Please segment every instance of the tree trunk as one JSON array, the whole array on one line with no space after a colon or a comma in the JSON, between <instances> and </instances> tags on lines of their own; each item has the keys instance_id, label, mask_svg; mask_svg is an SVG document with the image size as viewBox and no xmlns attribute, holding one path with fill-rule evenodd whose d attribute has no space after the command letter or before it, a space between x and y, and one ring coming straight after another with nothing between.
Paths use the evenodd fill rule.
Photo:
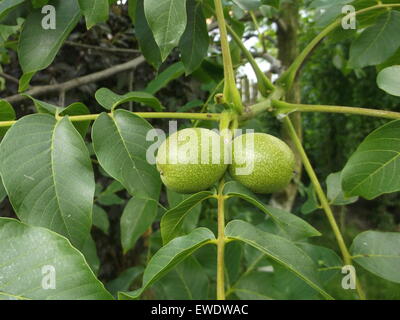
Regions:
<instances>
[{"instance_id":1,"label":"tree trunk","mask_svg":"<svg viewBox=\"0 0 400 320\"><path fill-rule=\"evenodd\" d=\"M299 54L298 41L299 19L299 6L298 1L292 1L283 3L279 19L277 20L278 28L277 32L278 38L278 57L281 62L284 69L287 69ZM296 181L300 181L302 169L301 159L297 153L295 153L296 157L295 176L294 182L289 185L284 191L274 194L271 201L274 206L281 208L287 211L291 211L298 191L298 186ZM301 94L299 81L297 79L293 85L292 89L286 94L286 101L294 103L301 103ZM302 132L301 113L295 113L290 115L290 117L299 136L302 137ZM293 151L297 150L293 146L288 136L286 128L282 128L282 133L284 140L291 146Z\"/></svg>"}]
</instances>

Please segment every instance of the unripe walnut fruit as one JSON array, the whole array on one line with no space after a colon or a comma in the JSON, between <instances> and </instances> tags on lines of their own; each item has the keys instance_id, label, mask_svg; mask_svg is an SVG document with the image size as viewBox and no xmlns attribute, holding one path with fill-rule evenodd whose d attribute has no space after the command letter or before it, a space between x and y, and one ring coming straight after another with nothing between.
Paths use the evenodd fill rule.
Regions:
<instances>
[{"instance_id":1,"label":"unripe walnut fruit","mask_svg":"<svg viewBox=\"0 0 400 320\"><path fill-rule=\"evenodd\" d=\"M295 165L295 157L292 151L286 143L276 137L262 133L251 133L239 136L234 139L232 143L232 163L229 167L229 171L233 179L239 182L255 193L266 194L276 192L285 188L293 177Z\"/></svg>"},{"instance_id":2,"label":"unripe walnut fruit","mask_svg":"<svg viewBox=\"0 0 400 320\"><path fill-rule=\"evenodd\" d=\"M179 193L193 193L209 189L213 185L222 177L227 169L227 164L224 164L224 144L221 136L215 132L204 128L188 128L176 132L171 135L163 142L158 151L156 159L157 168L160 173L163 183L170 189Z\"/></svg>"}]
</instances>

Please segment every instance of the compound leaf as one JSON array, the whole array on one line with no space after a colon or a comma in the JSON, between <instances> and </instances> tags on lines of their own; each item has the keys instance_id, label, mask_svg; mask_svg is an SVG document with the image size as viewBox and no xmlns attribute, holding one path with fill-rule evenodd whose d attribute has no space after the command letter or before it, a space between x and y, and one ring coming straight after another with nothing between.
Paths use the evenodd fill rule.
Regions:
<instances>
[{"instance_id":1,"label":"compound leaf","mask_svg":"<svg viewBox=\"0 0 400 320\"><path fill-rule=\"evenodd\" d=\"M306 253L292 242L286 239L276 235L261 231L252 225L243 221L235 220L228 223L225 230L225 233L228 238L244 242L259 250L275 261L291 271L327 299L332 299L332 297L322 288L316 275L317 273L317 266Z\"/></svg>"},{"instance_id":2,"label":"compound leaf","mask_svg":"<svg viewBox=\"0 0 400 320\"><path fill-rule=\"evenodd\" d=\"M373 199L383 194L388 193L395 192L400 190L400 179L398 179L400 172L400 121L392 121L377 129L373 132L363 141L355 152L350 158L342 172L342 186L346 197L361 196L369 200Z\"/></svg>"},{"instance_id":3,"label":"compound leaf","mask_svg":"<svg viewBox=\"0 0 400 320\"><path fill-rule=\"evenodd\" d=\"M166 244L177 236L180 235L181 229L184 219L189 212L203 201L213 196L213 193L209 191L203 191L192 195L181 202L176 206L167 211L162 217L160 226L163 243Z\"/></svg>"},{"instance_id":4,"label":"compound leaf","mask_svg":"<svg viewBox=\"0 0 400 320\"><path fill-rule=\"evenodd\" d=\"M254 194L238 182L230 181L224 185L224 192L227 196L238 197L252 204L270 217L283 234L285 236L295 240L308 237L319 236L320 234L318 231L302 219L294 215L283 210L271 207L266 205L259 200L257 198Z\"/></svg>"},{"instance_id":5,"label":"compound leaf","mask_svg":"<svg viewBox=\"0 0 400 320\"><path fill-rule=\"evenodd\" d=\"M393 282L400 283L400 275L398 271L400 267L400 233L386 232L368 231L360 234L355 238L350 249L354 261L370 272L380 277Z\"/></svg>"},{"instance_id":6,"label":"compound leaf","mask_svg":"<svg viewBox=\"0 0 400 320\"><path fill-rule=\"evenodd\" d=\"M81 248L90 232L92 221L92 209L95 187L93 171L88 151L82 138L66 116L58 122L53 116L45 114L33 114L21 118L7 133L0 146L0 169L2 178L10 200L17 215L22 221L29 224L48 228L68 237L77 248Z\"/></svg>"},{"instance_id":7,"label":"compound leaf","mask_svg":"<svg viewBox=\"0 0 400 320\"><path fill-rule=\"evenodd\" d=\"M147 161L146 154L151 142L146 141L146 136L149 130L153 129L149 123L140 117L125 110L115 110L112 117L105 113L101 114L96 120L93 126L92 133L93 146L100 164L105 171L124 186L132 196L138 196L144 199L153 199L158 201L161 186L161 182L159 174L154 166Z\"/></svg>"},{"instance_id":8,"label":"compound leaf","mask_svg":"<svg viewBox=\"0 0 400 320\"><path fill-rule=\"evenodd\" d=\"M28 299L43 300L108 300L113 298L105 289L102 283L97 279L82 255L67 239L47 229L27 225L16 220L7 218L0 218L0 299L13 299L24 300ZM48 289L43 285L47 284L45 275L49 276L53 271L55 276L54 289Z\"/></svg>"},{"instance_id":9,"label":"compound leaf","mask_svg":"<svg viewBox=\"0 0 400 320\"><path fill-rule=\"evenodd\" d=\"M209 229L203 228L197 228L189 234L172 240L158 251L150 260L144 272L142 288L141 288L132 292L119 293L119 299L126 300L136 299L150 286L158 280L179 263L188 257L199 248L207 244L212 240L215 240L215 236Z\"/></svg>"}]
</instances>

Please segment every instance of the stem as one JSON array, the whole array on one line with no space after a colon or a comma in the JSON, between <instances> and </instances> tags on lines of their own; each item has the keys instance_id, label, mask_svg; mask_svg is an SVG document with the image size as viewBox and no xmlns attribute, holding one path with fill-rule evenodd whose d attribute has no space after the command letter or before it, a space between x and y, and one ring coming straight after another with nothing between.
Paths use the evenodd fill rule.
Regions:
<instances>
[{"instance_id":1,"label":"stem","mask_svg":"<svg viewBox=\"0 0 400 320\"><path fill-rule=\"evenodd\" d=\"M160 118L165 119L165 118L176 119L190 119L199 120L220 121L220 114L214 113L207 113L203 114L199 113L187 113L165 112L130 112L143 118L152 119ZM99 114L91 114L87 115L68 116L71 121L74 122L90 121L95 120L101 115ZM0 121L0 127L10 127L18 121ZM62 120L63 115L57 118ZM108 114L111 115L111 113Z\"/></svg>"},{"instance_id":2,"label":"stem","mask_svg":"<svg viewBox=\"0 0 400 320\"><path fill-rule=\"evenodd\" d=\"M330 206L327 198L321 186L314 170L291 121L288 117L284 117L284 123L288 130L289 135L291 138L303 162L304 167L308 174L317 194L320 201L321 206L325 213L327 217L335 236L339 246L343 259L345 265L352 265L352 259L344 240L335 218ZM360 299L365 300L365 295L361 287L358 283L356 287Z\"/></svg>"},{"instance_id":3,"label":"stem","mask_svg":"<svg viewBox=\"0 0 400 320\"><path fill-rule=\"evenodd\" d=\"M225 217L224 206L225 198L223 194L224 180L222 179L219 187L217 199L218 199L218 227L217 250L217 300L225 300L225 285L224 281L225 271L224 261L225 241Z\"/></svg>"},{"instance_id":4,"label":"stem","mask_svg":"<svg viewBox=\"0 0 400 320\"><path fill-rule=\"evenodd\" d=\"M272 101L281 99L284 96L285 92L281 87L276 87L275 89L267 99L263 100L263 101L253 105L246 108L246 112L240 117L240 120L243 121L251 119L266 111L272 112L273 110Z\"/></svg>"},{"instance_id":5,"label":"stem","mask_svg":"<svg viewBox=\"0 0 400 320\"><path fill-rule=\"evenodd\" d=\"M263 96L268 96L268 95L271 91L275 89L275 87L267 76L262 71L258 65L258 64L252 55L247 49L243 43L241 39L233 29L233 28L228 25L227 24L227 28L233 39L239 47L252 67L256 75L259 88L260 91Z\"/></svg>"},{"instance_id":6,"label":"stem","mask_svg":"<svg viewBox=\"0 0 400 320\"><path fill-rule=\"evenodd\" d=\"M93 49L93 50L109 52L116 53L126 53L130 54L135 53L140 53L140 50L123 48L109 47L104 47L92 45L85 44L71 41L65 41L64 44L71 46L84 48L87 49Z\"/></svg>"},{"instance_id":7,"label":"stem","mask_svg":"<svg viewBox=\"0 0 400 320\"><path fill-rule=\"evenodd\" d=\"M304 62L317 45L331 32L337 28L341 23L343 17L340 17L327 27L312 40L300 54L293 63L290 67L281 77L278 82L288 90L289 90L292 85L297 74ZM365 13L374 10L386 8L400 7L400 4L384 4L380 3L380 4L370 7L359 10L355 12L356 15Z\"/></svg>"},{"instance_id":8,"label":"stem","mask_svg":"<svg viewBox=\"0 0 400 320\"><path fill-rule=\"evenodd\" d=\"M272 105L278 113L303 112L311 112L334 113L350 114L361 115L391 119L400 119L400 113L396 112L374 109L351 107L340 106L318 105L293 104L282 101L273 100Z\"/></svg>"},{"instance_id":9,"label":"stem","mask_svg":"<svg viewBox=\"0 0 400 320\"><path fill-rule=\"evenodd\" d=\"M261 70L253 56L247 49L243 43L242 40L230 25L225 23L226 28L234 40L241 50L252 67L256 75L258 84L259 90L263 96L267 97L270 92L276 88L272 83L270 79ZM209 10L214 12L213 8L206 4L205 5ZM250 12L255 20L255 23L257 23L256 18L255 18L254 13ZM263 34L260 33L261 39ZM257 24L257 28L259 29L258 24Z\"/></svg>"},{"instance_id":10,"label":"stem","mask_svg":"<svg viewBox=\"0 0 400 320\"><path fill-rule=\"evenodd\" d=\"M221 0L214 0L215 7L215 11L217 18L220 32L221 46L223 59L225 84L224 89L224 98L227 103L232 104L233 108L240 114L242 113L243 107L241 99L240 94L236 86L236 82L230 50L228 39L227 31L223 9L222 2Z\"/></svg>"},{"instance_id":11,"label":"stem","mask_svg":"<svg viewBox=\"0 0 400 320\"><path fill-rule=\"evenodd\" d=\"M264 50L265 48L264 41L262 32L259 24L255 15L253 11L249 11L250 16L252 20L256 30L257 30L259 41Z\"/></svg>"},{"instance_id":12,"label":"stem","mask_svg":"<svg viewBox=\"0 0 400 320\"><path fill-rule=\"evenodd\" d=\"M222 79L217 85L214 89L210 94L207 100L202 107L200 111L200 113L204 113L207 110L210 103L212 101L216 94L222 87L224 83L224 79ZM193 123L193 127L196 128L199 124L199 120L197 120Z\"/></svg>"}]
</instances>

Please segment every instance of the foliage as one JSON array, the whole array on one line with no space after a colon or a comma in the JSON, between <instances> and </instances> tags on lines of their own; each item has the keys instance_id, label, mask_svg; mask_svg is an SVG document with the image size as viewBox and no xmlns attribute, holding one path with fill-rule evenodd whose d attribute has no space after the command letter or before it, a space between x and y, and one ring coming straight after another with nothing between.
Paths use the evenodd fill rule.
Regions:
<instances>
[{"instance_id":1,"label":"foliage","mask_svg":"<svg viewBox=\"0 0 400 320\"><path fill-rule=\"evenodd\" d=\"M145 299L174 297L178 299L271 299L340 299L333 283L340 281L340 268L351 264L389 282L400 283L397 271L400 257L398 232L367 231L344 239L332 209L345 211L347 205L389 194L396 199L398 190L399 120L400 114L395 112L399 94L396 75L399 65L400 39L397 32L400 22L399 4L392 1L284 1L138 0L122 5L105 0L79 1L15 1L1 0L0 5L0 62L8 96L0 100L0 198L4 205L8 200L13 209L12 218L0 217L0 298L33 299ZM164 189L155 165L147 161L147 151L153 146L147 134L156 127L166 129L170 118L183 119L179 126L229 129L260 127L261 131L276 131L282 119L311 183L305 190L299 180L295 182L309 197L302 207L303 214L323 208L332 231L321 233L316 227L295 214L266 203L268 197L259 198L227 174L212 189L189 195L181 195ZM276 61L277 49L272 41L284 28L279 22L288 5L305 12L301 25L303 49L287 70L275 70L278 80L274 82L262 71L252 54ZM257 78L258 104L251 105L242 100L236 85L235 73L241 65L251 65ZM111 272L113 279L101 275L105 268L102 247L105 238L115 238L110 252L135 258ZM287 113L313 111L345 113L341 115L313 114L304 116L305 150ZM358 11L360 33L341 29L342 7L351 3ZM285 102L299 74L305 105ZM58 273L55 291L43 290L43 267ZM366 298L362 288L369 285L364 278L350 298ZM256 31L257 43L250 53L245 44L245 37L254 38ZM116 83L111 75L127 71L130 77L120 77ZM332 238L337 242L341 258L332 249ZM363 107L358 109L331 106L335 104ZM380 118L366 121L353 114ZM94 58L80 50L97 50ZM59 92L59 103L50 98L53 92ZM322 187L316 176L328 177ZM126 63L126 57L133 53L138 57ZM131 84L137 74L143 82ZM21 73L15 71L15 63L21 67ZM348 240L353 241L350 249L345 245ZM65 82L54 85L55 78ZM312 153L311 162L305 151ZM43 88L32 84L48 84ZM14 110L13 103L22 107Z\"/></svg>"}]
</instances>

